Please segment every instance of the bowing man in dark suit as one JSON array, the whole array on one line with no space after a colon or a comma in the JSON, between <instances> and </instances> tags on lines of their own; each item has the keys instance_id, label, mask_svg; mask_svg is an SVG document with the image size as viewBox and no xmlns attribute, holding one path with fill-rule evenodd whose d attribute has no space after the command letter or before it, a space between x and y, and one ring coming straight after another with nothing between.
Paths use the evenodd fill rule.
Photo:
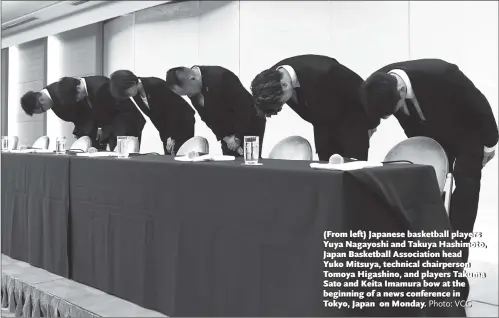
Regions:
<instances>
[{"instance_id":1,"label":"bowing man in dark suit","mask_svg":"<svg viewBox=\"0 0 499 318\"><path fill-rule=\"evenodd\" d=\"M245 136L259 136L260 146L260 154L265 129L266 119L258 116L254 107L252 96L244 87L237 76L229 70L219 66L195 66L191 68L179 67L168 70L166 77L166 81L173 91L182 96L188 96L201 118L213 132L221 143L223 154L228 155L243 156L242 142Z\"/></svg>"},{"instance_id":2,"label":"bowing man in dark suit","mask_svg":"<svg viewBox=\"0 0 499 318\"><path fill-rule=\"evenodd\" d=\"M61 120L74 123L75 127L72 134L77 138L84 136L89 136L93 142L92 146L101 149L103 146L97 141L97 127L93 118L92 115L91 109L81 103L64 103L62 96L65 93L61 87L59 80L47 86L39 92L30 91L24 94L21 99L21 106L26 114L30 116L34 114L41 114L51 109Z\"/></svg>"},{"instance_id":3,"label":"bowing man in dark suit","mask_svg":"<svg viewBox=\"0 0 499 318\"><path fill-rule=\"evenodd\" d=\"M128 70L120 70L111 74L111 92L114 97L120 100L131 98L143 114L149 117L151 121L158 131L164 146L165 154L175 154L183 143L194 136L194 123L195 125L194 111L188 103L181 97L171 90L164 80L153 77L138 77Z\"/></svg>"},{"instance_id":4,"label":"bowing man in dark suit","mask_svg":"<svg viewBox=\"0 0 499 318\"><path fill-rule=\"evenodd\" d=\"M119 101L112 97L110 90L110 80L104 76L90 76L81 78L63 77L59 82L59 87L62 103L66 105L71 105L75 104L80 107L90 110L94 123L97 128L97 133L96 140L102 145L109 144L110 149L115 149L118 136L130 136L141 137L141 132L145 122L143 117L133 104L129 101Z\"/></svg>"},{"instance_id":5,"label":"bowing man in dark suit","mask_svg":"<svg viewBox=\"0 0 499 318\"><path fill-rule=\"evenodd\" d=\"M370 76L361 87L361 98L364 102L368 114L378 121L394 114L408 137L421 136L431 137L443 146L449 158L450 167L454 166L453 171L456 187L451 199L450 218L452 227L456 231L469 233L473 231L478 208L481 174L481 169L495 155L495 147L498 141L498 127L491 108L487 99L456 65L437 59L423 59L389 64ZM462 248L464 261L468 260L468 248Z\"/></svg>"},{"instance_id":6,"label":"bowing man in dark suit","mask_svg":"<svg viewBox=\"0 0 499 318\"><path fill-rule=\"evenodd\" d=\"M251 88L256 107L262 116L270 117L279 113L284 104L288 104L301 118L313 125L316 150L321 161L328 161L330 156L336 153L344 157L367 160L369 145L369 125L366 115L359 98L358 90L363 81L358 75L330 57L315 55L302 55L285 59L257 75L251 84Z\"/></svg>"}]
</instances>

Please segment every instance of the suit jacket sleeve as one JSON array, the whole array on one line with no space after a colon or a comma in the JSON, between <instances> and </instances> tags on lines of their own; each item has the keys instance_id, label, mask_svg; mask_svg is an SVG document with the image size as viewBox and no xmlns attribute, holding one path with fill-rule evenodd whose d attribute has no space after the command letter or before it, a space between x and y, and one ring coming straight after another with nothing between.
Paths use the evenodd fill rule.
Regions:
<instances>
[{"instance_id":1,"label":"suit jacket sleeve","mask_svg":"<svg viewBox=\"0 0 499 318\"><path fill-rule=\"evenodd\" d=\"M484 146L488 147L492 147L498 143L498 129L496 121L490 105L487 99L473 83L470 79L469 79L459 70L458 70L448 75L454 86L449 94L453 94L453 97L457 104L461 106L463 116L466 116L465 120L474 120L481 134Z\"/></svg>"},{"instance_id":2,"label":"suit jacket sleeve","mask_svg":"<svg viewBox=\"0 0 499 318\"><path fill-rule=\"evenodd\" d=\"M92 115L91 111L86 104L82 101L69 105L64 106L71 107L75 107L76 113L76 117L74 122L75 128L73 132L75 136L79 137L84 136L88 136L92 134L96 129L96 123Z\"/></svg>"},{"instance_id":3,"label":"suit jacket sleeve","mask_svg":"<svg viewBox=\"0 0 499 318\"><path fill-rule=\"evenodd\" d=\"M169 95L166 87L157 90L159 91L158 99L164 104L161 106L166 108L166 110L160 113L165 117L158 119L162 122L161 125L162 128L160 132L161 141L166 142L169 137L174 138L173 134L175 122L174 123L175 118L173 110L177 107L176 103L178 103L177 99L173 98Z\"/></svg>"},{"instance_id":4,"label":"suit jacket sleeve","mask_svg":"<svg viewBox=\"0 0 499 318\"><path fill-rule=\"evenodd\" d=\"M180 96L176 94L165 85L161 85L161 89L157 89L160 93L160 100L164 102L164 107L168 108L163 113L166 118L160 118L164 122L161 137L164 142L170 137L175 140L181 138L185 125L190 124L187 118L191 111L189 104Z\"/></svg>"},{"instance_id":5,"label":"suit jacket sleeve","mask_svg":"<svg viewBox=\"0 0 499 318\"><path fill-rule=\"evenodd\" d=\"M250 94L244 87L237 76L230 72L224 74L222 85L223 89L223 96L222 101L228 109L227 110L227 116L226 120L229 120L227 127L232 127L231 131L223 132L219 132L217 138L221 139L230 134L244 131L248 126L251 116L254 115L253 108L253 100Z\"/></svg>"}]
</instances>

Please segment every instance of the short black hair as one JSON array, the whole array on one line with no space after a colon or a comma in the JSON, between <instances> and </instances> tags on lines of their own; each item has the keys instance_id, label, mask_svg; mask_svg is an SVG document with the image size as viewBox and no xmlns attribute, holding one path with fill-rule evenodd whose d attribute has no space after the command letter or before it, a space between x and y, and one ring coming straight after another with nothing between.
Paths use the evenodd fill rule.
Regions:
<instances>
[{"instance_id":1,"label":"short black hair","mask_svg":"<svg viewBox=\"0 0 499 318\"><path fill-rule=\"evenodd\" d=\"M397 88L397 81L395 77L385 72L378 71L369 76L363 83L360 88L360 98L367 114L372 119L379 119L394 113L395 108L400 99L400 94Z\"/></svg>"},{"instance_id":2,"label":"short black hair","mask_svg":"<svg viewBox=\"0 0 499 318\"><path fill-rule=\"evenodd\" d=\"M77 99L77 88L79 84L80 86L80 80L76 78L72 77L63 77L59 80L58 85L61 103L67 105L71 104L75 104L77 102L76 97Z\"/></svg>"},{"instance_id":3,"label":"short black hair","mask_svg":"<svg viewBox=\"0 0 499 318\"><path fill-rule=\"evenodd\" d=\"M42 94L39 92L32 91L28 91L21 97L20 102L22 108L27 115L32 116L33 116L34 112L36 108L40 107L39 102L39 98Z\"/></svg>"},{"instance_id":4,"label":"short black hair","mask_svg":"<svg viewBox=\"0 0 499 318\"><path fill-rule=\"evenodd\" d=\"M189 72L190 70L189 68L180 66L182 67L177 67L169 69L166 74L166 78L165 80L169 87L172 88L175 86L177 86L181 87L184 83L179 79L178 74L180 72Z\"/></svg>"},{"instance_id":5,"label":"short black hair","mask_svg":"<svg viewBox=\"0 0 499 318\"><path fill-rule=\"evenodd\" d=\"M283 91L281 85L282 74L278 70L268 69L257 75L253 80L251 84L251 90L253 97L255 106L259 115L269 117L278 113L278 112L282 107L281 97L282 99Z\"/></svg>"},{"instance_id":6,"label":"short black hair","mask_svg":"<svg viewBox=\"0 0 499 318\"><path fill-rule=\"evenodd\" d=\"M138 83L138 77L132 72L128 70L119 70L112 73L110 77L110 90L113 97L119 100L125 99L129 97L126 92L127 89Z\"/></svg>"}]
</instances>

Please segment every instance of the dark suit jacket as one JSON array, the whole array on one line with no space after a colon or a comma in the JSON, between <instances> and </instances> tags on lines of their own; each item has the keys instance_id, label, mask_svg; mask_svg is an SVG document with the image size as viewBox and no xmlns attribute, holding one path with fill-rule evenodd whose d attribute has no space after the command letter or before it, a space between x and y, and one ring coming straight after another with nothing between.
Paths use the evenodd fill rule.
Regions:
<instances>
[{"instance_id":1,"label":"dark suit jacket","mask_svg":"<svg viewBox=\"0 0 499 318\"><path fill-rule=\"evenodd\" d=\"M139 136L145 122L141 114L129 100L120 102L113 98L109 89L109 79L104 76L90 76L84 77L87 87L89 104L86 99L72 104L63 104L60 98L60 95L58 82L53 83L46 87L54 103L53 110L56 115L64 121L73 122L75 126L73 133L76 137L87 136L95 136L98 127L103 128L103 139L105 140L111 135L122 135Z\"/></svg>"},{"instance_id":2,"label":"dark suit jacket","mask_svg":"<svg viewBox=\"0 0 499 318\"><path fill-rule=\"evenodd\" d=\"M254 134L258 136L263 133L265 126L266 119L257 116L256 110L253 105L253 100L252 96L244 87L237 76L229 70L219 66L198 66L201 71L203 84L202 88L202 92L204 99L204 105L202 107L193 101L193 105L199 114L201 118L213 132L216 136L218 140L230 135L244 136L246 134Z\"/></svg>"},{"instance_id":3,"label":"dark suit jacket","mask_svg":"<svg viewBox=\"0 0 499 318\"><path fill-rule=\"evenodd\" d=\"M485 146L490 147L494 146L498 140L498 128L491 108L486 98L462 72L456 65L437 59L421 59L390 64L384 67L379 71L388 72L394 69L400 69L406 72L410 80L413 89L426 121L421 121L417 116L406 116L401 110L395 114L405 132L408 137L417 136L428 136L446 145L458 144L465 139L469 140L471 135L476 136L477 140Z\"/></svg>"},{"instance_id":4,"label":"dark suit jacket","mask_svg":"<svg viewBox=\"0 0 499 318\"><path fill-rule=\"evenodd\" d=\"M363 80L359 75L341 64L334 59L329 57L317 55L302 55L285 59L274 65L271 69L276 69L280 66L285 65L289 65L295 70L300 86L298 90L298 104L291 100L287 103L300 117L314 125L327 125L334 129L334 125L344 120L344 114L354 114L358 121L366 121L367 119L361 103L358 92Z\"/></svg>"},{"instance_id":5,"label":"dark suit jacket","mask_svg":"<svg viewBox=\"0 0 499 318\"><path fill-rule=\"evenodd\" d=\"M63 104L60 97L59 86L58 82L55 82L45 87L49 93L53 103L52 111L61 119L65 121L74 123L75 127L73 133L77 138L87 135L91 134L91 133L95 127L95 123L92 117L92 113L90 109L84 105L80 103L70 104Z\"/></svg>"},{"instance_id":6,"label":"dark suit jacket","mask_svg":"<svg viewBox=\"0 0 499 318\"><path fill-rule=\"evenodd\" d=\"M183 98L172 91L168 86L164 80L154 77L141 77L140 79L143 85L148 100L149 108L143 103L139 93L133 98L145 115L149 116L152 122L160 134L161 140L165 143L170 136L176 141L176 146L180 147L183 142L193 137L195 120L194 116L195 112L187 102Z\"/></svg>"},{"instance_id":7,"label":"dark suit jacket","mask_svg":"<svg viewBox=\"0 0 499 318\"><path fill-rule=\"evenodd\" d=\"M119 101L112 96L110 92L110 82L108 78L103 76L91 76L89 77L84 77L86 83L89 96L90 104L85 100L79 102L84 106L91 109L92 114L96 127L102 128L103 135L101 140L106 140L110 137L124 136L134 136L139 137L145 124L145 120L141 114L129 99Z\"/></svg>"}]
</instances>

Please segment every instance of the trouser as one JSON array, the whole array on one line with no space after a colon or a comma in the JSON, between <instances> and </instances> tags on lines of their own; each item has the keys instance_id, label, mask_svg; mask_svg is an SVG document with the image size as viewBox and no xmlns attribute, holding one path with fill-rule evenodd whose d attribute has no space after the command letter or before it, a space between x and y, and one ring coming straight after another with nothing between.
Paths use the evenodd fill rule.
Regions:
<instances>
[{"instance_id":1,"label":"trouser","mask_svg":"<svg viewBox=\"0 0 499 318\"><path fill-rule=\"evenodd\" d=\"M473 231L478 209L479 198L483 157L483 144L476 138L464 138L455 143L458 145L447 145L443 142L439 142L444 148L447 154L449 161L449 166L454 178L455 189L451 197L451 202L449 216L452 229L454 232L469 233ZM457 279L466 284L460 291L462 299L467 299L469 294L469 281L465 278ZM467 263L469 256L469 247L461 247L462 255L462 261ZM456 238L459 243L469 243L471 238Z\"/></svg>"},{"instance_id":2,"label":"trouser","mask_svg":"<svg viewBox=\"0 0 499 318\"><path fill-rule=\"evenodd\" d=\"M173 139L175 141L174 148L174 153L173 155L177 153L181 146L187 141L193 137L194 137L194 122L191 123L193 124L189 124L178 128ZM165 155L171 155L173 154L168 151L167 150L167 141L169 137L166 137L162 138L163 143L163 147Z\"/></svg>"},{"instance_id":3,"label":"trouser","mask_svg":"<svg viewBox=\"0 0 499 318\"><path fill-rule=\"evenodd\" d=\"M117 114L112 120L111 124L107 125L103 128L103 136L100 142L105 145L108 144L111 151L114 151L117 145L117 137L122 136L128 136L137 137L139 141L139 150L140 146L142 131L145 125L145 121L139 113L129 112L124 111Z\"/></svg>"},{"instance_id":4,"label":"trouser","mask_svg":"<svg viewBox=\"0 0 499 318\"><path fill-rule=\"evenodd\" d=\"M240 145L243 150L244 148L244 136L259 136L259 157L261 157L263 141L266 125L266 118L257 117L255 116L249 124L247 129L242 133L236 133L235 136L239 139L241 143ZM221 148L224 155L228 155L238 157L243 157L239 152L230 150L225 142L222 138L221 143Z\"/></svg>"},{"instance_id":5,"label":"trouser","mask_svg":"<svg viewBox=\"0 0 499 318\"><path fill-rule=\"evenodd\" d=\"M331 127L330 125L322 124L314 125L314 135L316 150L320 161L329 161L330 156L334 154L338 154L346 158L350 158L367 161L369 146L368 126L361 123L356 123L351 121L345 120L349 124L343 124L337 127Z\"/></svg>"},{"instance_id":6,"label":"trouser","mask_svg":"<svg viewBox=\"0 0 499 318\"><path fill-rule=\"evenodd\" d=\"M451 202L449 215L452 228L456 232L469 233L473 231L478 209L480 189L481 185L481 174L483 158L483 145L478 144L466 147L468 149L452 149L452 147L444 147L449 159L449 164L452 170L455 184L455 189L451 197ZM464 262L468 262L469 252L468 247L461 248ZM465 239L458 239L462 242L470 242L469 238Z\"/></svg>"}]
</instances>

